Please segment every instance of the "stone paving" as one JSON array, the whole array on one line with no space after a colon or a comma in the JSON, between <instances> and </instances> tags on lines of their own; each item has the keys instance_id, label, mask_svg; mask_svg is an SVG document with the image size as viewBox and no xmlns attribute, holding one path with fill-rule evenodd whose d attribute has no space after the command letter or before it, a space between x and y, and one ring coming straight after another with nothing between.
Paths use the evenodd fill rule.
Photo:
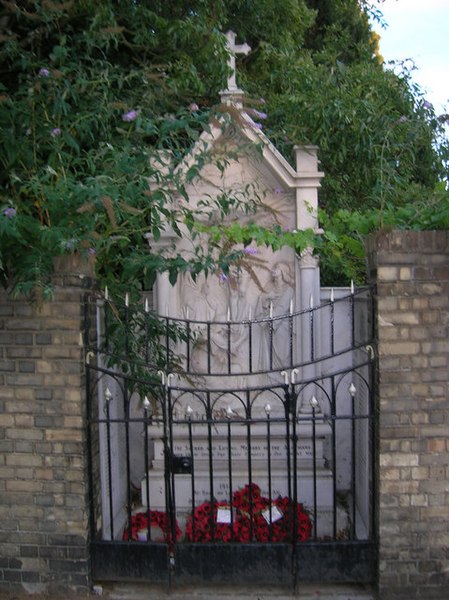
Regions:
<instances>
[{"instance_id":1,"label":"stone paving","mask_svg":"<svg viewBox=\"0 0 449 600\"><path fill-rule=\"evenodd\" d=\"M98 584L94 586L91 594L81 594L77 595L65 594L31 594L24 591L12 591L8 592L0 590L0 600L163 600L309 600L381 600L369 586L302 584L295 593L286 587L268 586L257 588L253 586L249 587L238 587L214 586L205 588L191 587L180 587L170 590L166 587L147 584L127 583L116 583L114 584Z\"/></svg>"},{"instance_id":2,"label":"stone paving","mask_svg":"<svg viewBox=\"0 0 449 600\"><path fill-rule=\"evenodd\" d=\"M107 600L158 600L163 599L178 600L291 600L295 598L299 600L377 600L377 596L371 587L364 586L336 585L324 585L314 584L301 585L295 593L286 588L265 586L261 588L250 587L246 588L234 588L223 586L216 586L208 588L186 587L169 590L165 587L134 584L114 584L114 586L105 586L97 591L102 593L101 597Z\"/></svg>"}]
</instances>

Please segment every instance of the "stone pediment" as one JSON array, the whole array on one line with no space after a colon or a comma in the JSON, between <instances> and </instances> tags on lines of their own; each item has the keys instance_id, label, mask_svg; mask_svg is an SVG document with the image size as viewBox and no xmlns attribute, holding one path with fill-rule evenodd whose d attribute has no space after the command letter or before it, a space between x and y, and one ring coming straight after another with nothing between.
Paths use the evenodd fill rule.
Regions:
<instances>
[{"instance_id":1,"label":"stone pediment","mask_svg":"<svg viewBox=\"0 0 449 600\"><path fill-rule=\"evenodd\" d=\"M242 203L238 211L240 222L254 221L267 228L276 222L288 230L311 228L318 231L317 208L318 190L323 174L318 169L317 148L313 146L295 146L296 168L291 165L263 132L247 111L238 105L224 105L224 116L211 122L208 131L203 132L193 148L178 165L169 164L168 155L160 159L163 168L170 168L178 181L187 182L185 188L190 208L204 208L204 218L210 221L213 216L205 206L207 201L226 194ZM244 204L256 198L260 204L256 214L250 212L245 215ZM236 219L233 211L224 221ZM179 194L177 202L186 202Z\"/></svg>"}]
</instances>

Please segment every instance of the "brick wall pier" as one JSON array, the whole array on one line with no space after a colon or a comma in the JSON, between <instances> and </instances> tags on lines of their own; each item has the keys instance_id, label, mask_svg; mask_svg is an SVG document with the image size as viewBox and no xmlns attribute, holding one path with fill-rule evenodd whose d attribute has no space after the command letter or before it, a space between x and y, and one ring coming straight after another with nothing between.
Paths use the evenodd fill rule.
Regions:
<instances>
[{"instance_id":1,"label":"brick wall pier","mask_svg":"<svg viewBox=\"0 0 449 600\"><path fill-rule=\"evenodd\" d=\"M90 282L88 277L66 274L55 277L54 299L38 308L21 300L13 300L0 290L0 573L0 590L26 589L29 593L60 590L78 592L87 590L89 585L88 561L87 486L85 451L85 415L84 354L81 335L83 330L82 300L85 286Z\"/></svg>"},{"instance_id":2,"label":"brick wall pier","mask_svg":"<svg viewBox=\"0 0 449 600\"><path fill-rule=\"evenodd\" d=\"M396 232L371 238L368 243L373 280L377 280L378 292L379 404L379 534L380 538L379 595L381 600L399 599L448 600L449 593L449 232Z\"/></svg>"}]
</instances>

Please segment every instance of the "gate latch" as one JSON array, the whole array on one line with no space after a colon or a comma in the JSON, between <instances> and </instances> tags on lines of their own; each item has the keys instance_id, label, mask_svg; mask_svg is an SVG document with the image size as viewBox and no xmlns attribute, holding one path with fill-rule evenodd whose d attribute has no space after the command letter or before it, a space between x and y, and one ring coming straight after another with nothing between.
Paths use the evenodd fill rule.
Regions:
<instances>
[{"instance_id":1,"label":"gate latch","mask_svg":"<svg viewBox=\"0 0 449 600\"><path fill-rule=\"evenodd\" d=\"M173 474L191 474L193 465L192 456L182 456L172 455L171 460L171 469Z\"/></svg>"}]
</instances>

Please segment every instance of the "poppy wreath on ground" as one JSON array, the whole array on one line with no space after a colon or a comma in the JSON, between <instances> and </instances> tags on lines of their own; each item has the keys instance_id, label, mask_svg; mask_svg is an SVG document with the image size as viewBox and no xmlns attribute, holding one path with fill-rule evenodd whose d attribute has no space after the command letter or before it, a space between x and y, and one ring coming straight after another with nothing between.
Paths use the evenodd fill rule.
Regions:
<instances>
[{"instance_id":1,"label":"poppy wreath on ground","mask_svg":"<svg viewBox=\"0 0 449 600\"><path fill-rule=\"evenodd\" d=\"M123 540L127 541L131 540L135 541L139 540L139 533L142 532L145 537L152 528L158 528L162 534L162 538L154 536L151 536L151 541L172 543L172 535L169 529L169 525L166 513L161 511L149 510L151 511L137 513L131 517L131 531L129 531L129 527L126 527L123 536ZM176 541L180 540L182 533L176 520L175 524L176 532Z\"/></svg>"},{"instance_id":2,"label":"poppy wreath on ground","mask_svg":"<svg viewBox=\"0 0 449 600\"><path fill-rule=\"evenodd\" d=\"M296 528L296 541L305 541L309 539L312 531L312 524L309 516L302 505L294 502L286 497L279 497L271 502L261 495L260 488L254 483L234 492L232 504L225 502L205 502L194 509L193 514L189 517L186 527L186 540L192 542L209 542L213 541L232 542L249 542L255 540L259 542L291 542ZM217 522L217 518L219 509L229 510L230 522L226 523Z\"/></svg>"}]
</instances>

